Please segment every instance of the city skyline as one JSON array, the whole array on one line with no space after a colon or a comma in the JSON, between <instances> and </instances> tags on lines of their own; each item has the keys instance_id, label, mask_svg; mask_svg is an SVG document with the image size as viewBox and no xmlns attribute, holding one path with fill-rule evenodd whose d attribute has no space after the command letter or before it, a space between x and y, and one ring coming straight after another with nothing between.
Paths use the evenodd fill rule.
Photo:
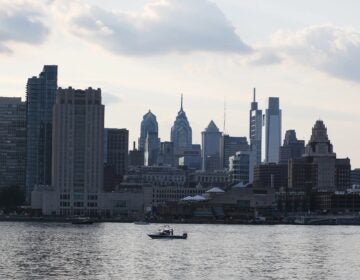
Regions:
<instances>
[{"instance_id":1,"label":"city skyline","mask_svg":"<svg viewBox=\"0 0 360 280\"><path fill-rule=\"evenodd\" d=\"M263 1L244 2L238 1L198 1L189 8L187 1L162 1L167 8L159 9L159 1L138 1L132 4L125 1L108 1L104 3L94 0L86 2L93 7L82 10L71 6L71 17L88 16L112 27L115 35L119 35L117 23L123 11L132 11L138 21L145 10L158 17L159 24L150 28L166 39L170 28L178 26L186 36L190 31L176 20L171 21L168 16L175 12L170 7L182 8L179 17L189 20L190 25L195 21L191 11L202 10L201 20L207 26L192 33L196 39L200 31L207 35L209 18L214 18L213 26L224 28L230 46L236 45L239 49L225 49L223 45L203 44L192 37L177 48L165 41L161 41L167 48L156 48L160 42L146 41L146 46L138 46L135 52L112 48L113 43L124 46L120 36L101 37L102 46L95 42L85 26L69 25L70 18L64 17L67 1L53 1L49 10L44 12L45 1L25 1L23 5L16 1L2 1L1 8L12 12L0 15L0 22L11 29L15 35L3 34L0 41L0 59L7 67L0 70L0 95L25 97L25 82L28 77L39 72L40 65L59 64L59 86L66 87L70 85L76 88L101 87L104 93L104 104L108 106L105 127L129 128L131 141L136 141L139 135L139 124L144 113L151 109L159 120L159 136L162 141L168 141L170 129L178 110L179 97L183 92L187 116L193 130L193 143L201 143L201 132L212 119L222 131L224 110L223 105L225 98L227 103L226 120L227 133L234 136L248 136L248 112L253 87L257 88L259 108L265 110L268 96L279 96L283 113L282 135L287 129L295 129L299 138L308 141L314 121L321 118L325 121L336 152L339 156L351 158L353 167L360 166L360 152L357 148L360 132L356 129L360 116L357 106L360 102L358 69L359 35L360 21L349 13L360 3L344 0L342 12L337 10L335 1L319 1L312 4L312 10L307 12L309 1L295 2L290 5L282 0L275 7ZM39 19L27 33L40 30L38 37L31 38L11 25L11 15ZM112 15L112 21L106 21L103 15ZM82 7L84 1L71 1ZM206 96L206 107L200 105ZM325 3L327 8L326 13L321 10ZM210 32L218 40L220 35ZM315 59L319 53L323 54L319 60ZM143 53L144 48L154 52ZM254 50L250 54L246 46ZM274 15L279 19L273 23ZM137 37L142 31L136 30ZM170 25L168 29L160 27ZM311 52L312 46L317 52ZM129 27L134 22L129 20Z\"/></svg>"}]
</instances>

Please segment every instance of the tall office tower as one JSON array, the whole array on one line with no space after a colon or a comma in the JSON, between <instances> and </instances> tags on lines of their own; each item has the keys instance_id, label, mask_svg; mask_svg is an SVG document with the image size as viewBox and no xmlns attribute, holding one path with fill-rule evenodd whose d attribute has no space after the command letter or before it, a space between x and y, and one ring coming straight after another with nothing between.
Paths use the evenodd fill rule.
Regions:
<instances>
[{"instance_id":1,"label":"tall office tower","mask_svg":"<svg viewBox=\"0 0 360 280\"><path fill-rule=\"evenodd\" d=\"M183 96L181 96L181 106L173 126L172 125L171 132L171 140L174 144L174 151L175 155L180 155L182 154L184 150L191 149L192 145L192 130L189 123L185 113L183 109Z\"/></svg>"},{"instance_id":2,"label":"tall office tower","mask_svg":"<svg viewBox=\"0 0 360 280\"><path fill-rule=\"evenodd\" d=\"M146 166L152 166L157 164L160 146L160 140L158 137L158 133L156 132L148 132L145 143L144 156L145 161L144 164Z\"/></svg>"},{"instance_id":3,"label":"tall office tower","mask_svg":"<svg viewBox=\"0 0 360 280\"><path fill-rule=\"evenodd\" d=\"M295 130L287 130L285 134L284 143L283 141L283 146L280 147L280 158L279 162L283 164L287 164L290 159L292 159L301 158L305 151L305 141L303 140L299 140L297 139Z\"/></svg>"},{"instance_id":4,"label":"tall office tower","mask_svg":"<svg viewBox=\"0 0 360 280\"><path fill-rule=\"evenodd\" d=\"M220 169L220 143L222 135L215 123L212 120L207 127L202 133L202 167L203 171L208 170Z\"/></svg>"},{"instance_id":5,"label":"tall office tower","mask_svg":"<svg viewBox=\"0 0 360 280\"><path fill-rule=\"evenodd\" d=\"M143 117L143 119L141 123L140 133L140 137L138 140L138 150L143 151L144 151L145 147L145 144L148 133L157 133L158 135L158 123L155 115L149 110Z\"/></svg>"},{"instance_id":6,"label":"tall office tower","mask_svg":"<svg viewBox=\"0 0 360 280\"><path fill-rule=\"evenodd\" d=\"M269 99L268 110L267 108L265 114L263 117L264 140L263 145L264 145L263 149L264 155L264 162L268 162L277 163L279 162L279 152L281 144L281 132L282 116L282 112L279 106L279 98L275 97L270 97Z\"/></svg>"},{"instance_id":7,"label":"tall office tower","mask_svg":"<svg viewBox=\"0 0 360 280\"><path fill-rule=\"evenodd\" d=\"M160 143L160 149L158 159L158 165L174 166L178 166L177 165L175 162L174 156L174 152L173 143L171 142L166 141Z\"/></svg>"},{"instance_id":8,"label":"tall office tower","mask_svg":"<svg viewBox=\"0 0 360 280\"><path fill-rule=\"evenodd\" d=\"M55 101L55 95L57 88L57 73L58 67L55 65L45 65L39 77L33 77L28 79L26 88L27 116L27 152L26 175L26 190L27 200L30 201L31 193L35 185L51 185L52 141L53 106Z\"/></svg>"},{"instance_id":9,"label":"tall office tower","mask_svg":"<svg viewBox=\"0 0 360 280\"><path fill-rule=\"evenodd\" d=\"M0 97L0 179L0 188L5 187L18 186L25 190L26 153L26 103L21 101L21 98L14 98Z\"/></svg>"},{"instance_id":10,"label":"tall office tower","mask_svg":"<svg viewBox=\"0 0 360 280\"><path fill-rule=\"evenodd\" d=\"M118 185L122 180L123 176L127 173L128 167L128 149L129 131L126 129L121 129L105 128L104 133L104 163L108 171L112 170L114 180L111 185L113 185L105 187L105 182L103 187L107 190L114 190L115 185Z\"/></svg>"},{"instance_id":11,"label":"tall office tower","mask_svg":"<svg viewBox=\"0 0 360 280\"><path fill-rule=\"evenodd\" d=\"M249 129L250 148L254 153L255 160L253 164L257 165L261 163L262 145L262 110L258 110L258 104L256 101L256 90L254 87L253 97L253 101L251 104L250 115L249 120L250 118Z\"/></svg>"},{"instance_id":12,"label":"tall office tower","mask_svg":"<svg viewBox=\"0 0 360 280\"><path fill-rule=\"evenodd\" d=\"M54 113L52 173L53 185L58 196L57 201L59 202L60 214L65 215L94 215L97 213L98 201L98 195L103 189L104 139L103 141L104 127L104 105L101 104L101 90L89 88L85 90L78 90L71 88L65 89L59 88L56 97L56 102L54 108Z\"/></svg>"},{"instance_id":13,"label":"tall office tower","mask_svg":"<svg viewBox=\"0 0 360 280\"><path fill-rule=\"evenodd\" d=\"M317 190L321 190L331 191L335 190L335 175L336 171L335 167L336 161L336 155L333 151L333 146L330 141L327 134L327 129L322 120L317 120L312 130L312 134L310 140L307 145L305 149L305 157L311 157L317 165L317 179L316 186Z\"/></svg>"},{"instance_id":14,"label":"tall office tower","mask_svg":"<svg viewBox=\"0 0 360 280\"><path fill-rule=\"evenodd\" d=\"M223 169L228 169L229 167L229 158L235 155L237 151L238 152L242 152L249 151L249 145L246 137L234 137L227 135L223 135L221 139L220 146L220 164L221 164L220 168Z\"/></svg>"}]
</instances>

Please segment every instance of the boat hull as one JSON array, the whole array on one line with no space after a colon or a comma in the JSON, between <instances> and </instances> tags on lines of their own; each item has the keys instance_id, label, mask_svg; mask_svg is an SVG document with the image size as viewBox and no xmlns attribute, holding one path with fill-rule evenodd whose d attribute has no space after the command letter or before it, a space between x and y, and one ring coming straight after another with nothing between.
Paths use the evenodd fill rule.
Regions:
<instances>
[{"instance_id":1,"label":"boat hull","mask_svg":"<svg viewBox=\"0 0 360 280\"><path fill-rule=\"evenodd\" d=\"M187 239L187 235L186 234L182 235L164 235L152 234L148 234L149 237L153 239Z\"/></svg>"}]
</instances>

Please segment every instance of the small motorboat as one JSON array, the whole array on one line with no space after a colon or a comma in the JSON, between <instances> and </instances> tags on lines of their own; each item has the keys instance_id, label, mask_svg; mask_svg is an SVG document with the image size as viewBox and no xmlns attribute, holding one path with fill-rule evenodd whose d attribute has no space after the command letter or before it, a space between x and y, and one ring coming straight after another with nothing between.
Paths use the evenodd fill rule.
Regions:
<instances>
[{"instance_id":1,"label":"small motorboat","mask_svg":"<svg viewBox=\"0 0 360 280\"><path fill-rule=\"evenodd\" d=\"M185 232L181 235L175 235L173 229L167 225L166 225L161 228L156 233L152 233L148 234L149 237L153 239L187 239L187 233Z\"/></svg>"},{"instance_id":2,"label":"small motorboat","mask_svg":"<svg viewBox=\"0 0 360 280\"><path fill-rule=\"evenodd\" d=\"M71 222L72 224L81 225L87 225L92 224L95 222L89 218L85 217L77 217L79 218L72 219Z\"/></svg>"}]
</instances>

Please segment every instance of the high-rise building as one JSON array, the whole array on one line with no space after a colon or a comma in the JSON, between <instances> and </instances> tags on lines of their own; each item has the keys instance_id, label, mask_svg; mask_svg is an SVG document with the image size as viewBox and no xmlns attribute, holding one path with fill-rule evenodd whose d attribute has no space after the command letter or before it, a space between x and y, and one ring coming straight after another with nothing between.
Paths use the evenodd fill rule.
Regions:
<instances>
[{"instance_id":1,"label":"high-rise building","mask_svg":"<svg viewBox=\"0 0 360 280\"><path fill-rule=\"evenodd\" d=\"M146 166L152 166L157 164L158 162L158 158L160 146L160 140L158 137L158 133L156 132L148 132L145 143L144 156L145 161L144 164Z\"/></svg>"},{"instance_id":2,"label":"high-rise building","mask_svg":"<svg viewBox=\"0 0 360 280\"><path fill-rule=\"evenodd\" d=\"M101 90L89 88L85 90L78 90L71 88L65 89L59 88L56 97L56 102L54 106L53 133L52 184L56 192L59 212L62 215L96 215L98 208L98 198L103 189L104 144L104 106L101 102Z\"/></svg>"},{"instance_id":3,"label":"high-rise building","mask_svg":"<svg viewBox=\"0 0 360 280\"><path fill-rule=\"evenodd\" d=\"M224 134L221 138L220 147L220 164L221 164L220 168L223 169L228 169L229 167L229 159L230 157L235 155L237 151L238 152L241 151L246 152L244 151L249 151L249 145L246 137L235 137L227 135Z\"/></svg>"},{"instance_id":4,"label":"high-rise building","mask_svg":"<svg viewBox=\"0 0 360 280\"><path fill-rule=\"evenodd\" d=\"M148 133L153 133L158 134L158 123L155 115L149 110L143 117L143 119L141 123L140 133L140 137L138 141L138 150L143 151L145 150L145 144Z\"/></svg>"},{"instance_id":5,"label":"high-rise building","mask_svg":"<svg viewBox=\"0 0 360 280\"><path fill-rule=\"evenodd\" d=\"M262 145L262 110L258 110L258 104L256 101L256 90L254 87L253 97L253 101L251 104L250 115L249 134L250 144L250 148L254 153L255 160L254 164L257 165L261 163Z\"/></svg>"},{"instance_id":6,"label":"high-rise building","mask_svg":"<svg viewBox=\"0 0 360 280\"><path fill-rule=\"evenodd\" d=\"M5 187L18 186L25 191L26 152L26 103L21 101L21 98L14 98L0 97L0 179L0 188Z\"/></svg>"},{"instance_id":7,"label":"high-rise building","mask_svg":"<svg viewBox=\"0 0 360 280\"><path fill-rule=\"evenodd\" d=\"M181 96L181 106L175 121L171 129L171 140L174 144L174 150L175 156L178 156L182 154L184 150L189 149L191 149L192 145L192 130L189 123L185 112L183 109L183 96Z\"/></svg>"},{"instance_id":8,"label":"high-rise building","mask_svg":"<svg viewBox=\"0 0 360 280\"><path fill-rule=\"evenodd\" d=\"M255 188L273 188L277 190L285 190L288 185L288 166L285 164L268 163L264 163L254 167L254 175L253 184Z\"/></svg>"},{"instance_id":9,"label":"high-rise building","mask_svg":"<svg viewBox=\"0 0 360 280\"><path fill-rule=\"evenodd\" d=\"M112 171L114 176L113 177L114 179L110 186L105 187L104 183L104 188L108 190L113 190L115 186L119 184L122 180L122 178L126 173L128 169L128 147L129 131L126 129L122 129L106 128L104 131L104 163L107 169Z\"/></svg>"},{"instance_id":10,"label":"high-rise building","mask_svg":"<svg viewBox=\"0 0 360 280\"><path fill-rule=\"evenodd\" d=\"M327 134L327 129L322 120L317 120L312 130L312 134L310 140L307 145L305 151L305 157L312 157L317 166L317 176L316 189L322 191L334 191L336 186L335 181L335 171L336 155L333 151L333 146L330 141Z\"/></svg>"},{"instance_id":11,"label":"high-rise building","mask_svg":"<svg viewBox=\"0 0 360 280\"><path fill-rule=\"evenodd\" d=\"M292 159L301 158L305 151L305 141L303 140L299 140L297 139L295 130L287 130L285 134L284 143L283 141L283 146L280 147L280 163L287 164L290 159Z\"/></svg>"},{"instance_id":12,"label":"high-rise building","mask_svg":"<svg viewBox=\"0 0 360 280\"><path fill-rule=\"evenodd\" d=\"M282 116L282 112L279 105L279 97L269 97L268 108L263 116L263 130L264 128L263 134L264 138L262 150L264 154L264 162L268 162L277 163L279 162L279 152L281 144L281 136Z\"/></svg>"},{"instance_id":13,"label":"high-rise building","mask_svg":"<svg viewBox=\"0 0 360 280\"><path fill-rule=\"evenodd\" d=\"M360 186L360 168L356 168L351 171L351 186L355 185Z\"/></svg>"},{"instance_id":14,"label":"high-rise building","mask_svg":"<svg viewBox=\"0 0 360 280\"><path fill-rule=\"evenodd\" d=\"M53 106L55 101L55 95L57 88L57 65L45 65L42 71L38 77L33 77L28 79L26 88L27 116L27 152L26 175L26 188L27 200L30 201L31 192L35 185L51 185L52 141Z\"/></svg>"},{"instance_id":15,"label":"high-rise building","mask_svg":"<svg viewBox=\"0 0 360 280\"><path fill-rule=\"evenodd\" d=\"M202 133L202 168L205 172L205 170L212 170L220 168L220 143L222 135L215 123L212 120L207 127Z\"/></svg>"}]
</instances>

